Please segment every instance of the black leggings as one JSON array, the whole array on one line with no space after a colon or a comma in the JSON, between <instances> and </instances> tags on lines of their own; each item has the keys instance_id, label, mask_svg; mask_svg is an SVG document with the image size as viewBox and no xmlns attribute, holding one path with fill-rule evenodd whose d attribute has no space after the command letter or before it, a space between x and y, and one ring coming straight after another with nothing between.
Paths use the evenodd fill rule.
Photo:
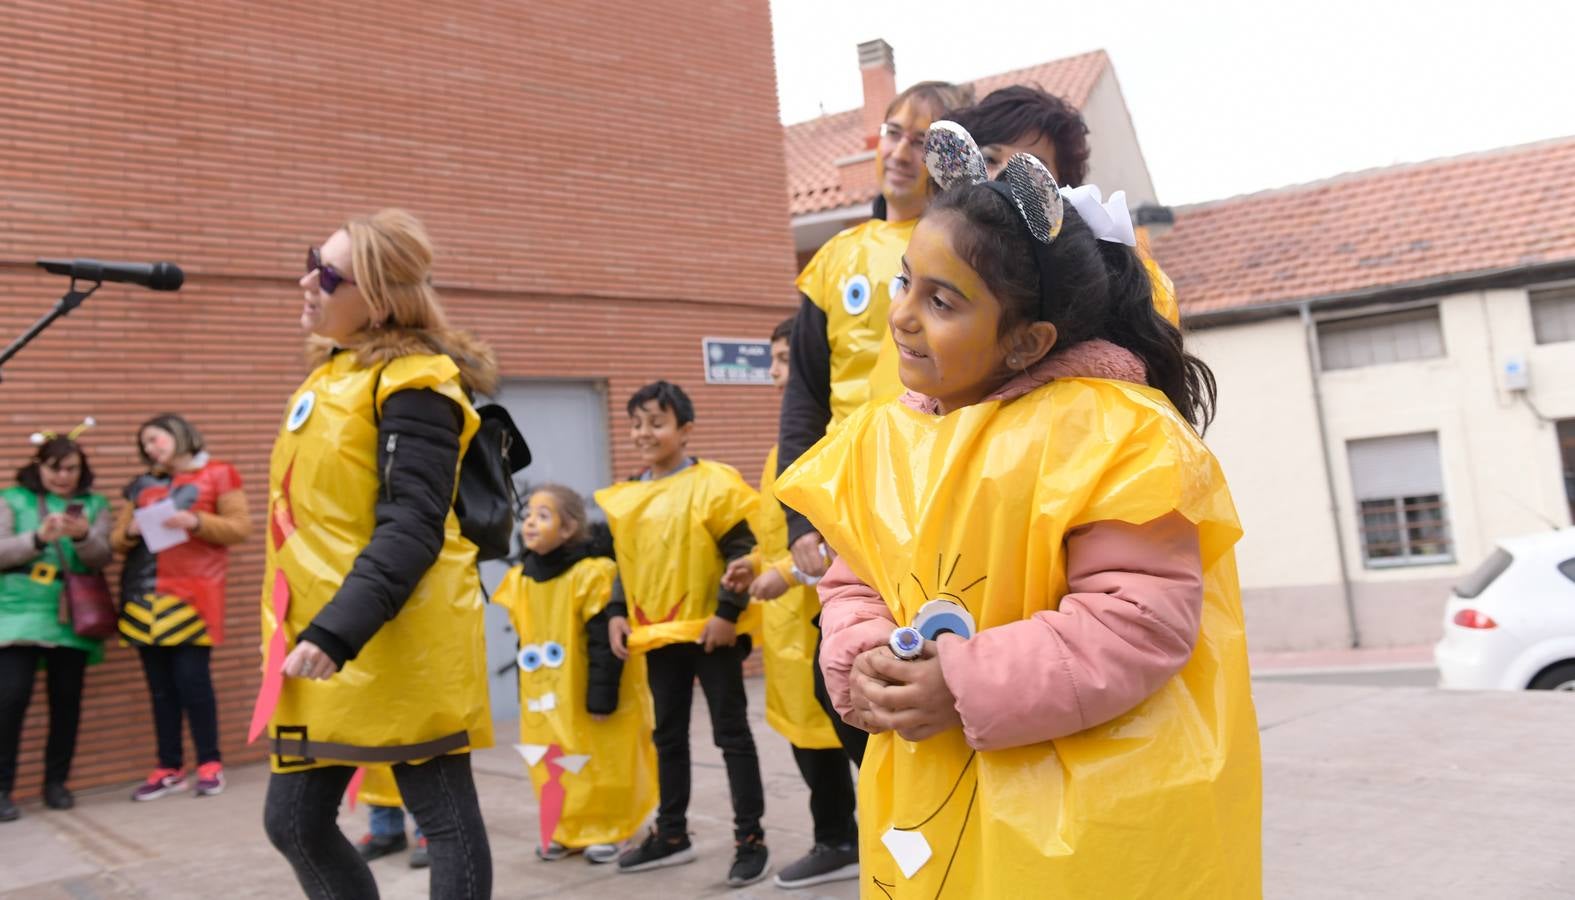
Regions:
<instances>
[{"instance_id":1,"label":"black leggings","mask_svg":"<svg viewBox=\"0 0 1575 900\"><path fill-rule=\"evenodd\" d=\"M313 900L372 900L380 895L366 862L339 828L336 819L341 800L355 770L345 765L271 774L265 802L264 825L270 841L290 863L307 897ZM472 776L469 753L439 757L419 765L397 764L391 767L402 798L428 842L431 859L429 895L434 900L484 900L492 894L492 864L489 846Z\"/></svg>"},{"instance_id":2,"label":"black leggings","mask_svg":"<svg viewBox=\"0 0 1575 900\"><path fill-rule=\"evenodd\" d=\"M159 768L183 769L182 718L183 712L196 749L198 764L221 761L215 696L210 673L211 647L190 645L172 646L139 646L139 650L151 697L157 740Z\"/></svg>"},{"instance_id":3,"label":"black leggings","mask_svg":"<svg viewBox=\"0 0 1575 900\"><path fill-rule=\"evenodd\" d=\"M64 783L68 777L77 739L84 677L88 654L75 648L15 645L0 647L0 794L13 791L22 726L30 701L39 660L44 660L47 668L47 686L49 725L45 754L44 783Z\"/></svg>"}]
</instances>

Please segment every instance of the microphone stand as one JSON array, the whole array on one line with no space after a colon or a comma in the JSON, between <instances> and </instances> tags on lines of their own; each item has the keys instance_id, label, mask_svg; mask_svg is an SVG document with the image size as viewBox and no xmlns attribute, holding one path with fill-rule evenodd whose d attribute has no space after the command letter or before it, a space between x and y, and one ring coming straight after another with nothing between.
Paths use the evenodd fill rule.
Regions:
<instances>
[{"instance_id":1,"label":"microphone stand","mask_svg":"<svg viewBox=\"0 0 1575 900\"><path fill-rule=\"evenodd\" d=\"M73 278L67 291L54 307L0 353L0 368L56 320L68 314L76 308L102 285L102 281L94 281L84 290L79 290L77 278ZM0 375L1 382L4 375Z\"/></svg>"}]
</instances>

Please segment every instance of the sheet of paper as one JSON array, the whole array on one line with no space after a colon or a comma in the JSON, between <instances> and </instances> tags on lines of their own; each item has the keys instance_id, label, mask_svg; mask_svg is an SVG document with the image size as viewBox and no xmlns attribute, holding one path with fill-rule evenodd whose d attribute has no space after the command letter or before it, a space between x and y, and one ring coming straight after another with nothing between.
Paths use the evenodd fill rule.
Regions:
<instances>
[{"instance_id":1,"label":"sheet of paper","mask_svg":"<svg viewBox=\"0 0 1575 900\"><path fill-rule=\"evenodd\" d=\"M141 532L142 537L150 552L157 554L168 548L184 543L190 539L189 533L185 529L165 527L164 522L175 515L178 511L172 500L167 498L136 510L133 514Z\"/></svg>"},{"instance_id":2,"label":"sheet of paper","mask_svg":"<svg viewBox=\"0 0 1575 900\"><path fill-rule=\"evenodd\" d=\"M900 868L905 878L911 878L930 859L932 852L928 843L922 834L916 831L905 831L892 827L882 837L882 841Z\"/></svg>"}]
</instances>

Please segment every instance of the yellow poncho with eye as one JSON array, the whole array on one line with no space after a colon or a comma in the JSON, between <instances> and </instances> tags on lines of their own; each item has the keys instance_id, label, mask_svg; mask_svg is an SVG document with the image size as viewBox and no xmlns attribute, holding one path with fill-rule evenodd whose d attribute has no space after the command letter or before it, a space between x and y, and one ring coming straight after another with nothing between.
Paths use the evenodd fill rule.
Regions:
<instances>
[{"instance_id":1,"label":"yellow poncho with eye","mask_svg":"<svg viewBox=\"0 0 1575 900\"><path fill-rule=\"evenodd\" d=\"M555 841L570 848L621 842L635 833L657 803L656 757L651 735L654 721L643 656L630 657L621 675L616 711L597 721L585 707L590 668L586 626L609 602L616 566L610 558L583 558L550 580L538 581L525 575L522 566L511 569L493 595L492 601L507 609L519 640L520 744L538 801L541 844Z\"/></svg>"},{"instance_id":2,"label":"yellow poncho with eye","mask_svg":"<svg viewBox=\"0 0 1575 900\"><path fill-rule=\"evenodd\" d=\"M907 624L924 601L946 594L967 607L982 630L1055 609L1067 589L1064 537L1075 528L1102 520L1140 524L1177 511L1198 526L1204 571L1204 607L1198 645L1185 667L1156 693L1116 720L1053 741L996 751L972 751L958 728L914 744L887 732L871 737L859 778L862 895L867 898L1248 898L1261 896L1259 754L1233 549L1240 531L1228 490L1215 459L1160 392L1112 380L1061 379L1015 400L983 402L937 418L894 404L866 407L799 460L777 484L778 496L808 517L860 577L878 590L898 624Z\"/></svg>"},{"instance_id":3,"label":"yellow poncho with eye","mask_svg":"<svg viewBox=\"0 0 1575 900\"><path fill-rule=\"evenodd\" d=\"M830 749L842 747L831 722L814 694L814 670L819 632L813 620L821 608L815 589L798 583L791 571L791 559L787 547L787 526L784 512L774 495L773 485L777 470L777 447L773 447L767 457L761 479L760 503L750 525L759 542L760 570L775 568L791 586L783 594L762 604L763 659L766 679L766 722L795 746L807 749Z\"/></svg>"},{"instance_id":4,"label":"yellow poncho with eye","mask_svg":"<svg viewBox=\"0 0 1575 900\"><path fill-rule=\"evenodd\" d=\"M716 543L740 522L747 522L754 513L757 496L734 468L721 463L702 459L673 474L649 481L625 481L595 492L595 501L605 514L614 537L617 567L628 606L631 651L639 652L671 644L698 640L708 619L716 613L718 589L725 565ZM760 604L751 604L736 622L738 633L759 631Z\"/></svg>"},{"instance_id":5,"label":"yellow poncho with eye","mask_svg":"<svg viewBox=\"0 0 1575 900\"><path fill-rule=\"evenodd\" d=\"M492 745L484 653L483 601L475 564L477 548L461 535L457 518L449 509L441 552L395 617L384 624L345 668L326 681L281 677L278 668L293 642L333 596L372 535L379 484L377 409L395 392L407 389L431 389L453 400L463 412L461 459L480 421L463 390L456 365L446 356L412 355L375 368L360 366L351 352L341 352L312 372L293 396L271 456L262 624L266 671L254 727L261 730L265 716L274 771L293 771L321 765L409 762Z\"/></svg>"},{"instance_id":6,"label":"yellow poncho with eye","mask_svg":"<svg viewBox=\"0 0 1575 900\"><path fill-rule=\"evenodd\" d=\"M831 424L836 424L870 399L886 399L901 393L895 346L889 337L887 320L891 298L891 280L901 272L901 259L918 220L895 223L872 219L838 233L818 250L797 278L797 288L827 315L826 337L830 352Z\"/></svg>"}]
</instances>

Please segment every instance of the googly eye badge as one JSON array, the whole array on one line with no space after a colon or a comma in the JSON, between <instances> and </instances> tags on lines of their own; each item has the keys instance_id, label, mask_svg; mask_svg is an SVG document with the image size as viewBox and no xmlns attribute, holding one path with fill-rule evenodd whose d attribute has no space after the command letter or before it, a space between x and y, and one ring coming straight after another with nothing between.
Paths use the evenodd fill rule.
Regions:
<instances>
[{"instance_id":1,"label":"googly eye badge","mask_svg":"<svg viewBox=\"0 0 1575 900\"><path fill-rule=\"evenodd\" d=\"M542 652L543 664L549 668L558 668L563 665L566 654L564 647L556 641L549 641L542 646Z\"/></svg>"},{"instance_id":2,"label":"googly eye badge","mask_svg":"<svg viewBox=\"0 0 1575 900\"><path fill-rule=\"evenodd\" d=\"M964 606L948 600L931 600L919 608L911 627L917 631L924 640L934 640L941 634L952 633L966 639L971 637L976 631L976 624L971 614Z\"/></svg>"},{"instance_id":3,"label":"googly eye badge","mask_svg":"<svg viewBox=\"0 0 1575 900\"><path fill-rule=\"evenodd\" d=\"M924 639L921 633L915 628L911 626L904 626L893 630L888 641L888 645L896 657L903 660L912 660L918 658L923 648Z\"/></svg>"},{"instance_id":4,"label":"googly eye badge","mask_svg":"<svg viewBox=\"0 0 1575 900\"><path fill-rule=\"evenodd\" d=\"M869 278L861 273L849 279L843 287L843 303L845 311L851 315L861 315L869 308L873 295L871 284Z\"/></svg>"},{"instance_id":5,"label":"googly eye badge","mask_svg":"<svg viewBox=\"0 0 1575 900\"><path fill-rule=\"evenodd\" d=\"M520 669L525 672L533 672L541 668L545 661L543 649L538 645L533 643L522 646L517 655L517 661Z\"/></svg>"}]
</instances>

